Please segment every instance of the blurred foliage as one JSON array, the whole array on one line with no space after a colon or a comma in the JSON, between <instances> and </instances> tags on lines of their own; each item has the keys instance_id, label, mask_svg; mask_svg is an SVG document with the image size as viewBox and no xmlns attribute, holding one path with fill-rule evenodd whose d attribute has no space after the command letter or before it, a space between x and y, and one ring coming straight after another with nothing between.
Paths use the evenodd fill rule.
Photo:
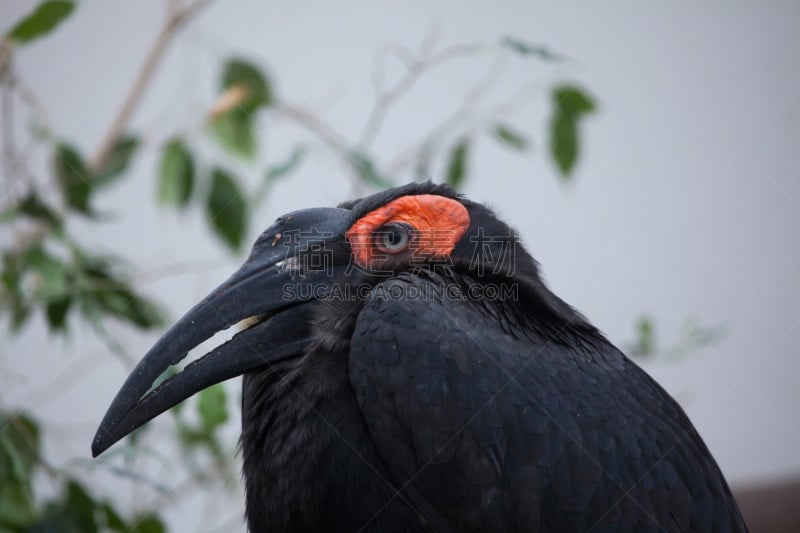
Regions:
<instances>
[{"instance_id":1,"label":"blurred foliage","mask_svg":"<svg viewBox=\"0 0 800 533\"><path fill-rule=\"evenodd\" d=\"M563 55L555 53L547 47L543 45L536 45L525 42L517 38L506 36L501 39L501 45L508 48L520 55L525 56L533 56L543 60L559 62L567 59Z\"/></svg>"},{"instance_id":2,"label":"blurred foliage","mask_svg":"<svg viewBox=\"0 0 800 533\"><path fill-rule=\"evenodd\" d=\"M179 208L185 207L188 203L193 191L195 179L195 168L193 155L183 141L177 139L170 142L164 147L161 158L158 188L158 201L165 205L173 205Z\"/></svg>"},{"instance_id":3,"label":"blurred foliage","mask_svg":"<svg viewBox=\"0 0 800 533\"><path fill-rule=\"evenodd\" d=\"M227 172L216 167L212 173L212 180L211 189L206 206L208 219L209 219L215 232L234 250L240 249L246 229L247 219L247 203L235 178Z\"/></svg>"},{"instance_id":4,"label":"blurred foliage","mask_svg":"<svg viewBox=\"0 0 800 533\"><path fill-rule=\"evenodd\" d=\"M528 149L530 145L529 140L521 133L516 131L510 126L502 124L496 124L492 130L492 133L499 142L517 151L524 151Z\"/></svg>"},{"instance_id":5,"label":"blurred foliage","mask_svg":"<svg viewBox=\"0 0 800 533\"><path fill-rule=\"evenodd\" d=\"M164 210L200 209L213 234L230 252L242 252L253 211L277 181L290 177L317 151L325 150L340 160L357 190L373 190L394 186L410 179L431 179L434 168L441 168L442 180L459 188L470 178L470 159L475 156L475 145L487 137L518 154L530 153L534 144L525 129L493 114L476 128L474 119L486 110L461 109L420 140L410 154L388 163L369 148L391 106L420 75L451 58L490 53L560 63L567 59L546 47L507 36L494 43L456 45L418 58L396 84L377 95L371 107L364 105L369 118L361 139L353 142L318 117L274 93L272 81L262 66L237 56L222 62L216 99L210 106L201 136L222 148L208 160L198 157L198 136L191 131L156 144L161 154L154 170L156 201ZM52 173L42 179L27 179L10 161L4 161L24 190L5 199L0 212L0 223L8 234L0 251L0 314L6 317L12 334L18 332L38 312L53 335L67 335L79 322L91 325L113 354L122 350L104 329L108 320L147 330L162 328L165 322L161 305L136 288L128 261L84 246L79 228L104 223L111 215L103 210L102 192L122 182L146 145L153 143L141 132L128 132L112 126L106 147L90 158L66 135L56 135L39 127L34 115L30 141L46 147L52 157ZM49 464L42 454L42 434L48 430L27 413L0 410L0 531L61 532L128 531L158 533L166 528L157 514L120 511L120 504L97 496L97 491L86 484L86 470L102 467L121 477L142 481L139 475L119 463L118 456L106 455L77 473ZM232 450L226 449L219 432L232 419L224 386L216 384L172 409L175 440L184 452L180 458L199 486L223 479L230 481ZM553 90L548 153L565 179L570 177L579 154L579 129L582 119L596 109L593 99L574 85L560 85ZM69 18L76 5L68 1L44 1L5 35L0 48L0 89L6 93L16 91L12 61L14 47L44 37ZM260 177L254 185L239 174L243 165L257 166L261 138L260 115L290 119L310 134L308 138L291 147L284 157L256 171ZM147 453L145 426L129 437L120 453L128 458ZM193 13L194 4L187 4L181 13L172 12L163 39L170 39L179 19ZM37 493L39 475L49 478L57 489L55 498L46 498ZM196 455L212 457L215 468L198 467ZM642 355L651 350L651 344L642 344ZM192 402L195 410L186 410L185 403Z\"/></svg>"},{"instance_id":6,"label":"blurred foliage","mask_svg":"<svg viewBox=\"0 0 800 533\"><path fill-rule=\"evenodd\" d=\"M391 187L391 182L385 177L381 175L371 157L363 153L356 150L352 150L346 153L346 160L350 163L356 174L362 181L371 186L379 188L384 188Z\"/></svg>"},{"instance_id":7,"label":"blurred foliage","mask_svg":"<svg viewBox=\"0 0 800 533\"><path fill-rule=\"evenodd\" d=\"M655 328L652 319L646 316L640 316L636 322L636 343L631 351L639 356L647 356L655 354Z\"/></svg>"},{"instance_id":8,"label":"blurred foliage","mask_svg":"<svg viewBox=\"0 0 800 533\"><path fill-rule=\"evenodd\" d=\"M162 533L166 530L161 520L153 514L134 515L127 522L110 501L93 498L88 488L76 479L72 479L46 463L41 456L41 443L40 428L33 418L24 413L0 411L0 532L23 531L30 533L93 533L103 531L150 533ZM52 500L40 501L36 496L34 478L40 470L50 476L58 478L62 485L61 495Z\"/></svg>"},{"instance_id":9,"label":"blurred foliage","mask_svg":"<svg viewBox=\"0 0 800 533\"><path fill-rule=\"evenodd\" d=\"M90 181L94 188L101 187L122 176L123 172L126 170L131 159L139 145L140 141L137 137L124 135L116 140L107 157L100 166L93 174Z\"/></svg>"},{"instance_id":10,"label":"blurred foliage","mask_svg":"<svg viewBox=\"0 0 800 533\"><path fill-rule=\"evenodd\" d=\"M92 195L111 184L122 176L127 167L139 144L139 140L133 136L123 136L116 140L109 152L108 156L99 168L94 171L90 171L83 158L75 148L66 143L57 144L53 157L54 173L68 207L87 216L95 216L89 205Z\"/></svg>"},{"instance_id":11,"label":"blurred foliage","mask_svg":"<svg viewBox=\"0 0 800 533\"><path fill-rule=\"evenodd\" d=\"M469 152L470 142L468 138L463 138L453 148L450 157L445 175L447 183L456 188L461 186L467 172L467 160Z\"/></svg>"},{"instance_id":12,"label":"blurred foliage","mask_svg":"<svg viewBox=\"0 0 800 533\"><path fill-rule=\"evenodd\" d=\"M66 332L68 314L76 308L85 321L100 327L105 317L111 317L141 328L153 328L163 324L163 315L158 305L140 294L133 288L126 272L128 268L123 260L109 256L96 255L82 248L66 234L61 218L53 209L42 202L35 193L30 193L14 210L4 213L4 221L14 221L19 218L32 218L42 222L41 231L14 247L3 251L0 292L0 312L9 314L12 331L17 331L27 322L33 310L39 308L43 310L49 326L53 332Z\"/></svg>"},{"instance_id":13,"label":"blurred foliage","mask_svg":"<svg viewBox=\"0 0 800 533\"><path fill-rule=\"evenodd\" d=\"M693 351L716 343L724 336L725 332L722 326L703 326L694 318L690 317L684 320L678 341L670 347L659 346L657 339L657 328L653 317L642 315L636 319L634 326L634 341L627 346L625 351L629 356L639 358L652 358L658 356L675 359L684 357Z\"/></svg>"},{"instance_id":14,"label":"blurred foliage","mask_svg":"<svg viewBox=\"0 0 800 533\"><path fill-rule=\"evenodd\" d=\"M8 38L13 41L19 43L27 43L45 35L52 31L55 27L70 15L74 8L74 2L70 1L48 1L42 3L29 15L17 23L9 33Z\"/></svg>"},{"instance_id":15,"label":"blurred foliage","mask_svg":"<svg viewBox=\"0 0 800 533\"><path fill-rule=\"evenodd\" d=\"M576 86L566 85L555 88L552 95L554 109L550 126L551 151L554 159L563 176L568 177L571 173L578 158L580 149L579 124L584 116L595 111L595 104L592 98Z\"/></svg>"},{"instance_id":16,"label":"blurred foliage","mask_svg":"<svg viewBox=\"0 0 800 533\"><path fill-rule=\"evenodd\" d=\"M272 93L267 79L257 66L240 59L232 59L225 64L221 85L221 94L212 113L212 126L215 137L225 149L234 154L248 159L254 157L256 149L256 137L253 124L256 113L260 108L268 106L272 103Z\"/></svg>"},{"instance_id":17,"label":"blurred foliage","mask_svg":"<svg viewBox=\"0 0 800 533\"><path fill-rule=\"evenodd\" d=\"M0 410L0 462L0 527L4 528L21 527L32 523L36 518L35 501L33 495L32 481L40 447L40 437L38 425L29 417L23 414L6 414Z\"/></svg>"}]
</instances>

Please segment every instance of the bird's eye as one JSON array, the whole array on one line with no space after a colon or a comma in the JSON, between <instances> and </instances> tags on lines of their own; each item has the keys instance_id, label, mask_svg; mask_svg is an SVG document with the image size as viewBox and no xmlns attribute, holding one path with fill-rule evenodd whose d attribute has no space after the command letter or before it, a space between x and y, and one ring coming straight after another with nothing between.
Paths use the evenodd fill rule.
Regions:
<instances>
[{"instance_id":1,"label":"bird's eye","mask_svg":"<svg viewBox=\"0 0 800 533\"><path fill-rule=\"evenodd\" d=\"M374 232L375 242L378 248L382 249L383 251L395 253L403 250L408 246L411 236L411 228L403 224L387 224Z\"/></svg>"}]
</instances>

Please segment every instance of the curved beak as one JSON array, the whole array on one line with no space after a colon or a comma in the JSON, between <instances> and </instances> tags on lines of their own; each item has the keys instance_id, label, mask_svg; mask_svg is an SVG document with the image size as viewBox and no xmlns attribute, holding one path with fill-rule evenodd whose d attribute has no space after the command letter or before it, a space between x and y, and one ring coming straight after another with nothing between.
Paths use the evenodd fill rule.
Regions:
<instances>
[{"instance_id":1,"label":"curved beak","mask_svg":"<svg viewBox=\"0 0 800 533\"><path fill-rule=\"evenodd\" d=\"M345 233L350 224L350 212L343 209L321 208L294 212L280 218L258 238L248 259L240 269L188 312L160 338L133 370L107 410L92 442L92 453L95 457L140 426L192 395L214 384L258 368L300 355L311 342L308 324L313 306L306 304L313 298L318 298L326 292L346 265L335 265L333 253L328 244ZM190 350L215 334L245 319L258 317L258 323L238 333L227 342L190 364L182 371L154 388L154 383L171 366L184 359ZM301 283L312 290L300 290Z\"/></svg>"}]
</instances>

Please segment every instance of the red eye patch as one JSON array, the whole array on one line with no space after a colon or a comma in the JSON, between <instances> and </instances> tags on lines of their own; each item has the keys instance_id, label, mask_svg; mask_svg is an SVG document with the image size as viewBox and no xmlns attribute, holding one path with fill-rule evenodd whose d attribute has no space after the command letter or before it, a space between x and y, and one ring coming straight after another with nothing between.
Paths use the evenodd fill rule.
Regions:
<instances>
[{"instance_id":1,"label":"red eye patch","mask_svg":"<svg viewBox=\"0 0 800 533\"><path fill-rule=\"evenodd\" d=\"M466 231L470 223L470 218L466 208L458 201L441 196L429 194L425 195L410 195L399 198L367 214L354 223L347 232L346 236L351 246L355 259L359 265L372 268L376 255L383 255L376 248L373 233L388 223L402 223L412 227L414 238L409 248L415 258L425 259L449 255L458 241Z\"/></svg>"}]
</instances>

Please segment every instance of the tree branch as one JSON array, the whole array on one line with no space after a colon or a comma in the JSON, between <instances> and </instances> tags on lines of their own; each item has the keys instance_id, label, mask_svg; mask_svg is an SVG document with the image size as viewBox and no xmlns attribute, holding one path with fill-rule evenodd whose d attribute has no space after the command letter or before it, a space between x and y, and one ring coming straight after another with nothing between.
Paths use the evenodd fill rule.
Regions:
<instances>
[{"instance_id":1,"label":"tree branch","mask_svg":"<svg viewBox=\"0 0 800 533\"><path fill-rule=\"evenodd\" d=\"M10 67L10 63L4 64L0 61L0 97L2 101L0 112L0 127L2 131L3 142L2 153L4 173L6 174L6 194L9 199L13 197L14 167L14 160L16 153L16 148L14 140L14 117L13 102L14 80L11 74Z\"/></svg>"},{"instance_id":2,"label":"tree branch","mask_svg":"<svg viewBox=\"0 0 800 533\"><path fill-rule=\"evenodd\" d=\"M301 107L285 103L275 104L275 109L289 119L305 129L310 133L324 142L330 148L337 152L347 150L348 146L347 142L340 134L314 114Z\"/></svg>"},{"instance_id":3,"label":"tree branch","mask_svg":"<svg viewBox=\"0 0 800 533\"><path fill-rule=\"evenodd\" d=\"M175 33L212 0L196 0L184 8L176 11L172 6L162 29L157 36L139 71L137 76L102 142L100 147L90 166L91 172L96 172L106 163L111 151L121 136L125 127L128 123L132 114L138 105L154 73Z\"/></svg>"},{"instance_id":4,"label":"tree branch","mask_svg":"<svg viewBox=\"0 0 800 533\"><path fill-rule=\"evenodd\" d=\"M378 93L357 145L361 148L366 147L376 135L382 124L386 114L391 107L410 90L423 73L457 58L468 56L486 49L486 45L479 43L466 43L448 47L437 52L424 56L415 55L405 49L390 49L403 61L407 68L405 74L389 89ZM380 85L377 81L378 77L376 73L373 78L376 87Z\"/></svg>"},{"instance_id":5,"label":"tree branch","mask_svg":"<svg viewBox=\"0 0 800 533\"><path fill-rule=\"evenodd\" d=\"M0 72L4 71L7 65L10 60L13 47L12 41L8 38L2 38L0 41Z\"/></svg>"},{"instance_id":6,"label":"tree branch","mask_svg":"<svg viewBox=\"0 0 800 533\"><path fill-rule=\"evenodd\" d=\"M483 78L466 93L460 106L423 136L420 141L405 149L388 165L387 172L391 175L396 175L400 173L409 165L418 160L424 151L429 151L455 130L463 128L465 124L488 122L496 119L515 110L525 99L534 87L526 86L495 106L483 109L478 109L478 105L488 92L495 84L503 67L502 58L493 62L487 70Z\"/></svg>"}]
</instances>

